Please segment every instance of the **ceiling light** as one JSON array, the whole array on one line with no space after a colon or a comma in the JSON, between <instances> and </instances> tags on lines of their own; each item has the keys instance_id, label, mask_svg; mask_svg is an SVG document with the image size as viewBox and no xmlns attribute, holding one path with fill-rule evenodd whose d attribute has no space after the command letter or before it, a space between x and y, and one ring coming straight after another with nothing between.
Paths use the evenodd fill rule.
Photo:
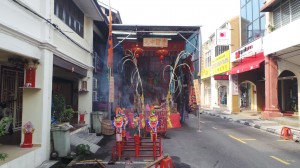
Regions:
<instances>
[{"instance_id":1,"label":"ceiling light","mask_svg":"<svg viewBox=\"0 0 300 168\"><path fill-rule=\"evenodd\" d=\"M132 32L120 31L112 31L113 34L127 34L136 35L136 32Z\"/></svg>"},{"instance_id":2,"label":"ceiling light","mask_svg":"<svg viewBox=\"0 0 300 168\"><path fill-rule=\"evenodd\" d=\"M132 37L126 37L128 38L124 37L117 37L117 39L122 39L120 40L126 39L131 40L136 39L138 38Z\"/></svg>"},{"instance_id":3,"label":"ceiling light","mask_svg":"<svg viewBox=\"0 0 300 168\"><path fill-rule=\"evenodd\" d=\"M164 35L168 35L166 36L171 35L177 35L177 33L163 32L153 32L149 34L152 35L162 35L163 36Z\"/></svg>"}]
</instances>

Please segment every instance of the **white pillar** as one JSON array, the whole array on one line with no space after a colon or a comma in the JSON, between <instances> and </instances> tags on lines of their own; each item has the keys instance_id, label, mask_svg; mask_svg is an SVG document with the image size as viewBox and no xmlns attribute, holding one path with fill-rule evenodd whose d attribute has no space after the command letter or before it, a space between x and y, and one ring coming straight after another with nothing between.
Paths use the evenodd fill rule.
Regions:
<instances>
[{"instance_id":1,"label":"white pillar","mask_svg":"<svg viewBox=\"0 0 300 168\"><path fill-rule=\"evenodd\" d=\"M42 147L41 155L38 159L46 160L49 158L50 150L50 139L51 117L51 109L52 87L53 57L53 53L45 49L41 50L41 58L39 61L40 63L36 71L36 89L32 88L27 88L23 89L23 106L22 123L23 125L29 121L34 125L35 130L33 134L33 144ZM24 140L24 134L22 134L22 139L21 144Z\"/></svg>"},{"instance_id":2,"label":"white pillar","mask_svg":"<svg viewBox=\"0 0 300 168\"><path fill-rule=\"evenodd\" d=\"M84 79L79 80L79 89L81 85L82 80L87 82L87 91L89 92L85 92L79 93L78 98L78 109L79 113L82 112L86 112L85 117L85 124L91 125L90 124L90 114L92 111L92 102L93 84L93 70L91 69L90 68L87 72L87 77L83 78Z\"/></svg>"}]
</instances>

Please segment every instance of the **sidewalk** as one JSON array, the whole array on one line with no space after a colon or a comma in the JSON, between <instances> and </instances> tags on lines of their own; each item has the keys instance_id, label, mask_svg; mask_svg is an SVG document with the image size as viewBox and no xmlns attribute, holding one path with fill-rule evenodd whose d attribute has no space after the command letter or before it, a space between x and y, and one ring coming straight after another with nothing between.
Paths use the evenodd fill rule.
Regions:
<instances>
[{"instance_id":1,"label":"sidewalk","mask_svg":"<svg viewBox=\"0 0 300 168\"><path fill-rule=\"evenodd\" d=\"M300 117L290 116L281 117L270 119L272 120L267 120L261 119L261 114L257 112L244 112L228 114L227 112L217 111L205 109L203 109L201 113L209 115L218 117L243 124L249 126L269 132L280 136L281 135L281 131L283 127L290 127L293 135L293 141L298 142L300 141Z\"/></svg>"}]
</instances>

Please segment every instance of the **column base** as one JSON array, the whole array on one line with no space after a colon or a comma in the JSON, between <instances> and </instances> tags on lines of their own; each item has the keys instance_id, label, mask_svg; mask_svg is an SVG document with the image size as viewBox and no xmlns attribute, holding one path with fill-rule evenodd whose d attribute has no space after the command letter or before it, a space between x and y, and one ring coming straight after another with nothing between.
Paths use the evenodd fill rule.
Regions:
<instances>
[{"instance_id":1,"label":"column base","mask_svg":"<svg viewBox=\"0 0 300 168\"><path fill-rule=\"evenodd\" d=\"M269 110L266 110L262 112L261 115L262 119L269 119L277 117L283 117L283 114L278 110L271 110L273 111Z\"/></svg>"}]
</instances>

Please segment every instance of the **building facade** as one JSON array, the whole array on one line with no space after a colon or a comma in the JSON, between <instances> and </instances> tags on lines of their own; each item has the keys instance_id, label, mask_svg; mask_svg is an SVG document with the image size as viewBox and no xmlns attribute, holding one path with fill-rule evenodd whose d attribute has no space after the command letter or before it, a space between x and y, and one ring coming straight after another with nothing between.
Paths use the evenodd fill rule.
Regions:
<instances>
[{"instance_id":1,"label":"building facade","mask_svg":"<svg viewBox=\"0 0 300 168\"><path fill-rule=\"evenodd\" d=\"M231 94L231 86L230 82L231 80L227 73L230 69L230 56L231 50L236 50L240 45L239 27L240 27L239 21L239 17L234 17L225 23L217 29L216 33L212 34L209 38L209 40L204 43L202 47L203 49L202 56L202 67L201 78L202 82L201 89L201 97L202 107L205 108L230 112L234 107L231 101L235 98ZM228 38L226 44L217 44L217 40L220 40L220 34L222 34Z\"/></svg>"},{"instance_id":2,"label":"building facade","mask_svg":"<svg viewBox=\"0 0 300 168\"><path fill-rule=\"evenodd\" d=\"M294 0L285 0L281 1L277 0L268 0L260 10L266 15L266 25L267 33L263 39L264 52L266 59L266 96L266 107L263 116L266 118L285 115L299 115L298 111L299 99L299 87L298 83L299 75L299 65L300 51L299 53L300 40L295 36L300 26L300 1Z\"/></svg>"},{"instance_id":3,"label":"building facade","mask_svg":"<svg viewBox=\"0 0 300 168\"><path fill-rule=\"evenodd\" d=\"M74 0L70 1L66 0L45 0L41 1L37 0L29 1L24 0L12 1L5 0L0 2L1 13L0 22L0 39L1 95L1 102L7 103L7 112L12 116L15 134L20 134L21 139L15 140L20 143L4 149L5 143L0 146L1 152L9 153L9 158L4 162L0 163L0 168L25 167L37 167L44 161L49 159L51 149L50 140L50 136L52 105L52 96L56 94L60 94L64 95L67 105L71 106L75 111L83 111L87 112L85 122L89 124L89 114L92 110L92 92L82 92L84 88L87 91L92 90L93 74L93 44L95 21L103 22L105 16L98 6L97 1L92 0L84 1ZM35 129L32 139L33 148L25 149L20 147L24 140L24 135L22 131L17 131L22 129L23 125L30 121ZM22 156L17 156L8 152L17 150Z\"/></svg>"}]
</instances>

